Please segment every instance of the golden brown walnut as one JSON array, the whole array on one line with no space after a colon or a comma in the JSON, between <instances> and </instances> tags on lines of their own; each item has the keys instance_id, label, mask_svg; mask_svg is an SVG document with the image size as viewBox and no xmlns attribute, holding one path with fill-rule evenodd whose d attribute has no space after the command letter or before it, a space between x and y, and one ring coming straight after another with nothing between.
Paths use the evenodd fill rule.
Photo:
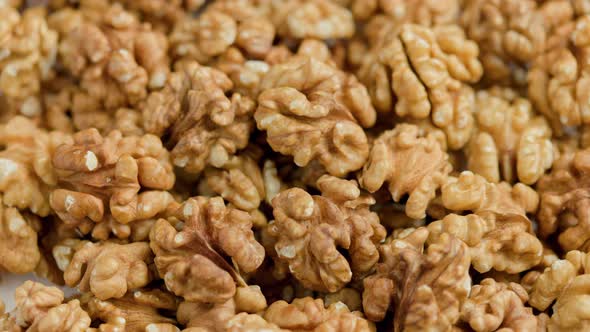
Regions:
<instances>
[{"instance_id":1,"label":"golden brown walnut","mask_svg":"<svg viewBox=\"0 0 590 332\"><path fill-rule=\"evenodd\" d=\"M543 176L536 185L540 198L540 206L537 218L539 225L539 236L545 238L557 232L559 245L566 251L577 249L586 250L590 236L590 217L587 212L590 201L587 197L590 186L587 175L590 165L590 149L564 153L556 162L551 172Z\"/></svg>"},{"instance_id":2,"label":"golden brown walnut","mask_svg":"<svg viewBox=\"0 0 590 332\"><path fill-rule=\"evenodd\" d=\"M442 235L423 252L424 244L428 236L428 231L424 228L418 228L399 238L393 239L380 247L381 261L377 266L376 273L364 279L363 306L366 317L373 321L382 321L391 305L394 309L394 331L444 331L449 330L459 319L461 305L467 298L471 285L471 279L469 275L470 257L467 246L460 240L446 233Z\"/></svg>"},{"instance_id":3,"label":"golden brown walnut","mask_svg":"<svg viewBox=\"0 0 590 332\"><path fill-rule=\"evenodd\" d=\"M87 243L77 250L64 272L64 279L67 285L71 287L77 286L83 292L91 291L98 300L106 300L110 298L121 298L129 291L146 286L153 279L148 267L152 263L153 255L147 242L137 242L123 245L107 242L102 243Z\"/></svg>"},{"instance_id":4,"label":"golden brown walnut","mask_svg":"<svg viewBox=\"0 0 590 332\"><path fill-rule=\"evenodd\" d=\"M568 36L560 39L569 41L563 45L550 49L536 58L528 74L528 94L533 104L549 121L556 135L562 135L568 126L577 126L590 123L590 118L587 111L588 105L588 79L584 74L587 70L588 65L585 56L590 49L590 39L588 39L590 24L590 16L586 15L581 17L575 21L575 28Z\"/></svg>"},{"instance_id":5,"label":"golden brown walnut","mask_svg":"<svg viewBox=\"0 0 590 332\"><path fill-rule=\"evenodd\" d=\"M344 287L353 277L358 278L369 273L379 258L377 246L386 236L385 228L380 224L378 216L368 208L376 202L372 196L361 193L355 180L349 181L325 175L318 180L317 185L322 194L321 196L311 195L299 188L292 188L279 193L272 201L274 221L269 224L267 232L274 241L275 259L281 264L287 264L291 273L306 287L317 291L334 292ZM343 255L339 250L346 250L347 256Z\"/></svg>"},{"instance_id":6,"label":"golden brown walnut","mask_svg":"<svg viewBox=\"0 0 590 332\"><path fill-rule=\"evenodd\" d=\"M169 30L173 24L184 17L191 12L195 11L205 4L205 0L174 0L170 1L164 0L115 0L121 3L131 11L139 13L144 21L148 22L157 28L164 30Z\"/></svg>"},{"instance_id":7,"label":"golden brown walnut","mask_svg":"<svg viewBox=\"0 0 590 332\"><path fill-rule=\"evenodd\" d=\"M61 331L66 332L86 332L90 325L91 321L89 316L80 306L80 302L75 299L63 304L64 296L63 292L57 288L45 286L39 283L27 281L15 289L15 308L10 314L0 319L0 324L4 331L51 332Z\"/></svg>"},{"instance_id":8,"label":"golden brown walnut","mask_svg":"<svg viewBox=\"0 0 590 332\"><path fill-rule=\"evenodd\" d=\"M51 156L55 148L60 144L71 142L71 138L67 135L60 132L47 132L39 128L30 120L21 116L16 116L5 124L0 124L0 191L3 195L3 204L23 210L27 209L40 216L46 216L50 213L50 209L48 197L50 188L56 184L56 175L51 163Z\"/></svg>"},{"instance_id":9,"label":"golden brown walnut","mask_svg":"<svg viewBox=\"0 0 590 332\"><path fill-rule=\"evenodd\" d=\"M357 81L355 77L314 58L306 56L294 56L285 62L272 66L260 85L261 93L258 98L258 107L254 116L259 129L266 131L267 141L274 150L293 157L297 166L305 166L313 160L318 160L331 175L344 176L349 172L360 169L368 157L369 148L366 135L361 127L371 127L377 119L365 87Z\"/></svg>"},{"instance_id":10,"label":"golden brown walnut","mask_svg":"<svg viewBox=\"0 0 590 332\"><path fill-rule=\"evenodd\" d=\"M436 190L440 188L453 168L448 161L448 156L433 135L422 133L418 127L410 124L399 124L392 130L385 131L374 141L369 155L369 159L363 168L359 181L361 187L373 193L379 189L384 183L388 181L388 189L394 201L399 202L404 196L409 195L404 210L408 216L415 219L425 218L426 209L429 203L436 195Z\"/></svg>"},{"instance_id":11,"label":"golden brown walnut","mask_svg":"<svg viewBox=\"0 0 590 332\"><path fill-rule=\"evenodd\" d=\"M270 323L260 316L256 314L241 313L228 320L224 327L227 332L254 332L258 331L273 332L284 332L289 331L280 328L275 324Z\"/></svg>"},{"instance_id":12,"label":"golden brown walnut","mask_svg":"<svg viewBox=\"0 0 590 332\"><path fill-rule=\"evenodd\" d=\"M494 82L508 83L513 82L519 85L525 85L526 66L535 56L542 52L545 45L545 28L543 16L537 9L537 3L533 0L468 0L464 1L460 20L469 38L478 43L481 51L480 58L484 68L485 79Z\"/></svg>"},{"instance_id":13,"label":"golden brown walnut","mask_svg":"<svg viewBox=\"0 0 590 332\"><path fill-rule=\"evenodd\" d=\"M584 274L576 277L558 298L553 308L553 313L547 327L549 332L584 331L590 329L590 319L587 318L590 316L589 308L587 304L589 294L590 274Z\"/></svg>"},{"instance_id":14,"label":"golden brown walnut","mask_svg":"<svg viewBox=\"0 0 590 332\"><path fill-rule=\"evenodd\" d=\"M372 322L367 321L360 312L352 312L341 302L333 303L326 308L322 300L309 297L294 299L292 303L288 303L282 300L274 302L264 313L264 317L269 323L277 325L281 328L296 331L334 332L338 331L349 332L368 332L375 331L375 327Z\"/></svg>"},{"instance_id":15,"label":"golden brown walnut","mask_svg":"<svg viewBox=\"0 0 590 332\"><path fill-rule=\"evenodd\" d=\"M454 150L463 147L470 137L473 127L474 96L471 88L465 84L477 82L482 74L482 67L477 58L479 52L477 44L467 39L460 27L453 25L435 27L431 29L423 26L412 24L404 24L400 29L399 35L392 39L390 35L386 42L373 48L363 61L359 73L360 80L366 85L377 109L382 112L389 112L394 109L398 116L419 119L431 118L434 125L446 133L449 147ZM397 99L394 108L393 99Z\"/></svg>"},{"instance_id":16,"label":"golden brown walnut","mask_svg":"<svg viewBox=\"0 0 590 332\"><path fill-rule=\"evenodd\" d=\"M490 278L485 278L480 284L472 286L469 297L463 304L461 310L461 320L467 322L474 331L479 332L506 331L534 331L537 327L537 320L533 313L531 308L525 307L525 303L528 298L526 291L519 284L513 283L508 284L497 282Z\"/></svg>"},{"instance_id":17,"label":"golden brown walnut","mask_svg":"<svg viewBox=\"0 0 590 332\"><path fill-rule=\"evenodd\" d=\"M264 61L258 60L249 60L241 50L232 46L219 56L212 65L215 68L225 73L230 78L234 85L233 90L238 93L253 98L255 98L259 92L260 87L260 83L270 68L270 64Z\"/></svg>"},{"instance_id":18,"label":"golden brown walnut","mask_svg":"<svg viewBox=\"0 0 590 332\"><path fill-rule=\"evenodd\" d=\"M351 10L355 19L361 21L371 20L377 15L382 15L388 17L394 24L411 23L415 23L426 26L432 26L455 23L457 20L460 8L460 1L456 0L442 0L444 1L428 0L351 0Z\"/></svg>"},{"instance_id":19,"label":"golden brown walnut","mask_svg":"<svg viewBox=\"0 0 590 332\"><path fill-rule=\"evenodd\" d=\"M118 3L106 7L99 22L85 21L71 26L65 31L59 47L59 54L61 61L70 74L79 81L71 94L70 107L74 124L77 129L97 128L105 131L109 129L116 111L122 107L139 107L148 95L148 89L154 89L163 87L169 74L169 60L167 55L168 41L164 34L152 30L149 24L141 24L131 13L126 11Z\"/></svg>"},{"instance_id":20,"label":"golden brown walnut","mask_svg":"<svg viewBox=\"0 0 590 332\"><path fill-rule=\"evenodd\" d=\"M172 148L171 153L174 164L191 173L199 173L208 165L221 168L238 150L246 147L253 124L251 117L255 107L254 101L237 93L226 96L232 88L232 81L223 73L210 67L202 66L195 62L187 62L171 75L164 89L149 96L143 114L143 126L146 131L159 136L168 135L167 144Z\"/></svg>"},{"instance_id":21,"label":"golden brown walnut","mask_svg":"<svg viewBox=\"0 0 590 332\"><path fill-rule=\"evenodd\" d=\"M163 313L177 310L177 299L170 293L157 289L143 289L128 293L124 297L117 299L101 300L95 297L90 293L83 294L80 299L83 308L87 311L93 322L97 322L99 326L98 331L113 332L125 331L128 332L150 332L145 329L151 324L176 324L175 319L165 316Z\"/></svg>"},{"instance_id":22,"label":"golden brown walnut","mask_svg":"<svg viewBox=\"0 0 590 332\"><path fill-rule=\"evenodd\" d=\"M250 214L237 209L225 206L222 197L207 198L201 196L186 200L173 216L185 223L182 231L177 231L167 220L159 219L150 232L150 245L156 256L154 261L160 275L164 280L169 290L189 301L213 302L218 303L223 302L234 296L237 282L239 286L244 283L237 271L222 256L230 257L240 271L251 272L257 269L264 259L264 248L257 242L251 229L252 223Z\"/></svg>"},{"instance_id":23,"label":"golden brown walnut","mask_svg":"<svg viewBox=\"0 0 590 332\"><path fill-rule=\"evenodd\" d=\"M95 128L77 132L74 136L74 144L63 144L55 150L52 160L53 165L58 172L58 188L51 193L50 202L52 208L66 224L78 227L87 233L95 224L114 218L116 222L124 224L153 217L166 209L173 199L169 193L164 191L172 188L175 178L168 153L158 138L152 135L122 137L120 131L113 131L103 138Z\"/></svg>"},{"instance_id":24,"label":"golden brown walnut","mask_svg":"<svg viewBox=\"0 0 590 332\"><path fill-rule=\"evenodd\" d=\"M282 2L278 2L272 6L271 18L277 30L277 34L282 37L300 39L310 38L321 39L326 39L349 38L354 34L355 27L353 17L350 11L331 0L289 0Z\"/></svg>"},{"instance_id":25,"label":"golden brown walnut","mask_svg":"<svg viewBox=\"0 0 590 332\"><path fill-rule=\"evenodd\" d=\"M493 269L497 271L505 271L512 274L522 272L537 265L541 261L543 249L542 244L532 231L532 225L528 219L517 218L498 219L482 217L476 214L472 214L464 216L453 214L449 214L442 219L428 225L429 234L429 242L436 241L441 235L446 233L451 234L464 242L469 249L473 268L480 273L484 273Z\"/></svg>"},{"instance_id":26,"label":"golden brown walnut","mask_svg":"<svg viewBox=\"0 0 590 332\"><path fill-rule=\"evenodd\" d=\"M0 24L0 92L0 105L5 98L0 121L4 122L6 116L12 116L18 114L33 118L41 117L42 107L40 96L41 86L43 82L49 79L54 75L53 68L56 59L58 44L58 36L57 32L49 28L46 19L46 10L40 7L26 9L21 15L15 8L0 4L0 16L3 20Z\"/></svg>"},{"instance_id":27,"label":"golden brown walnut","mask_svg":"<svg viewBox=\"0 0 590 332\"><path fill-rule=\"evenodd\" d=\"M0 201L0 267L12 273L23 273L32 272L36 267L39 262L41 254L37 243L38 237L37 233L40 220L36 216L29 214L21 214L16 208L6 207ZM2 195L0 196L1 201Z\"/></svg>"},{"instance_id":28,"label":"golden brown walnut","mask_svg":"<svg viewBox=\"0 0 590 332\"><path fill-rule=\"evenodd\" d=\"M491 182L498 182L502 179L509 182L519 181L530 185L534 183L551 167L553 160L553 148L551 140L551 130L545 118L534 114L529 100L518 96L516 92L507 88L494 88L478 91L476 95L476 132L467 146L468 164L468 169L482 176Z\"/></svg>"},{"instance_id":29,"label":"golden brown walnut","mask_svg":"<svg viewBox=\"0 0 590 332\"><path fill-rule=\"evenodd\" d=\"M237 156L233 156L223 165L219 168L210 167L206 168L204 174L207 185L211 190L239 209L246 211L251 211L257 209L262 201L265 197L265 189L263 177L260 169L255 158L247 153Z\"/></svg>"}]
</instances>

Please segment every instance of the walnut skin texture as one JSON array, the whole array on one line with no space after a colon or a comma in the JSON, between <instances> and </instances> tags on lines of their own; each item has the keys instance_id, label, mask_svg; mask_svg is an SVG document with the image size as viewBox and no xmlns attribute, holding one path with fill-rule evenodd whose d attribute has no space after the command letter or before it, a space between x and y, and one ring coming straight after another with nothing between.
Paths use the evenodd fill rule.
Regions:
<instances>
[{"instance_id":1,"label":"walnut skin texture","mask_svg":"<svg viewBox=\"0 0 590 332\"><path fill-rule=\"evenodd\" d=\"M254 109L254 101L237 93L233 93L229 98L225 95L232 89L232 82L225 74L213 68L202 66L193 61L182 65L180 69L172 73L166 85L162 91L152 93L147 100L143 115L143 125L147 132L160 136L170 135L166 143L171 149L173 163L191 173L199 173L208 165L222 167L236 151L246 147L253 124L250 117Z\"/></svg>"},{"instance_id":2,"label":"walnut skin texture","mask_svg":"<svg viewBox=\"0 0 590 332\"><path fill-rule=\"evenodd\" d=\"M305 56L296 56L284 63L273 66L260 84L261 93L258 98L258 107L254 116L259 129L266 131L268 142L273 149L283 154L293 156L295 164L301 167L316 159L333 175L342 176L351 171L360 169L368 157L369 146L362 127L371 127L375 122L376 116L364 86L358 82L354 76L345 73L316 59Z\"/></svg>"},{"instance_id":3,"label":"walnut skin texture","mask_svg":"<svg viewBox=\"0 0 590 332\"><path fill-rule=\"evenodd\" d=\"M543 176L537 186L540 197L540 208L537 216L539 223L539 233L540 237L546 237L559 231L558 240L561 247L566 251L577 249L587 248L590 237L590 220L587 215L587 206L590 201L586 198L589 186L587 172L590 161L590 150L578 150L577 152L564 154L556 164L551 173Z\"/></svg>"},{"instance_id":4,"label":"walnut skin texture","mask_svg":"<svg viewBox=\"0 0 590 332\"><path fill-rule=\"evenodd\" d=\"M77 285L82 292L91 291L99 300L105 300L113 297L119 298L125 295L127 291L139 288L148 284L151 280L148 264L152 261L153 257L148 243L142 242L120 245L106 242L98 244L88 243L81 247L73 256L64 274L64 279L67 285L72 287Z\"/></svg>"},{"instance_id":5,"label":"walnut skin texture","mask_svg":"<svg viewBox=\"0 0 590 332\"><path fill-rule=\"evenodd\" d=\"M212 198L198 197L186 200L174 215L184 222L184 229L178 233L165 219L158 220L150 232L150 245L156 256L154 260L159 273L171 291L189 301L213 302L217 303L226 301L236 293L236 281L240 286L244 282L239 275L221 255L226 255L232 258L241 271L252 272L261 264L264 258L264 249L255 239L251 229L252 225L251 216L247 213L224 205L223 200L219 197Z\"/></svg>"},{"instance_id":6,"label":"walnut skin texture","mask_svg":"<svg viewBox=\"0 0 590 332\"><path fill-rule=\"evenodd\" d=\"M370 196L362 195L355 181L348 181L325 175L318 180L317 184L322 196L312 196L303 190L296 188L285 190L273 198L272 203L275 220L268 225L268 233L275 241L274 248L279 262L288 264L290 271L305 287L319 291L332 292L339 290L355 276L363 276L370 271L379 258L377 244L385 238L385 229L379 222L379 217L368 209L376 201ZM339 252L339 248L347 250L350 262Z\"/></svg>"},{"instance_id":7,"label":"walnut skin texture","mask_svg":"<svg viewBox=\"0 0 590 332\"><path fill-rule=\"evenodd\" d=\"M359 181L361 187L371 192L375 192L382 186L384 182L388 182L388 188L394 201L398 203L404 195L409 195L405 208L407 216L417 219L424 218L429 201L435 197L436 191L444 182L452 168L448 160L448 155L444 152L433 135L421 135L418 127L407 124L402 124L397 126L392 130L384 132L374 142L370 152L369 159L363 168Z\"/></svg>"},{"instance_id":8,"label":"walnut skin texture","mask_svg":"<svg viewBox=\"0 0 590 332\"><path fill-rule=\"evenodd\" d=\"M104 137L100 135L96 129L88 129L74 134L74 144L65 144L58 147L53 156L53 165L60 174L58 178L58 189L53 191L50 198L51 206L64 222L83 229L90 225L103 222L112 217L118 223L127 224L133 221L152 217L166 208L165 199L151 201L156 195L167 196L168 194L159 190L168 190L173 186L175 178L167 152L158 138L152 135L122 137L121 132L115 131ZM138 192L143 188L152 190Z\"/></svg>"},{"instance_id":9,"label":"walnut skin texture","mask_svg":"<svg viewBox=\"0 0 590 332\"><path fill-rule=\"evenodd\" d=\"M426 251L422 252L428 233L427 229L419 228L403 238L394 240L381 246L380 251L382 259L376 269L377 273L364 279L363 307L368 319L375 321L383 320L389 307L394 306L394 331L449 330L459 319L460 307L467 297L471 284L469 273L470 257L467 247L463 242L449 234L443 234L437 242L431 244Z\"/></svg>"}]
</instances>

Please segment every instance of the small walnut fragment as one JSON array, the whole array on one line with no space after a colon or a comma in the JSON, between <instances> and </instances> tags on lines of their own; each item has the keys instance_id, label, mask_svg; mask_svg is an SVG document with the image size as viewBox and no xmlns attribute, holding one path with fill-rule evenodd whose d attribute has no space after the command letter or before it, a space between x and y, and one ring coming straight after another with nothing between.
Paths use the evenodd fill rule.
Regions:
<instances>
[{"instance_id":1,"label":"small walnut fragment","mask_svg":"<svg viewBox=\"0 0 590 332\"><path fill-rule=\"evenodd\" d=\"M377 266L376 273L364 279L363 306L365 314L371 321L382 321L390 307L394 307L394 330L399 331L449 330L459 319L461 306L467 298L471 285L471 279L469 275L470 257L467 246L460 240L445 232L436 242L431 243L423 253L424 245L429 233L425 228L419 228L397 239L392 239L380 247L381 261Z\"/></svg>"},{"instance_id":2,"label":"small walnut fragment","mask_svg":"<svg viewBox=\"0 0 590 332\"><path fill-rule=\"evenodd\" d=\"M232 82L225 74L213 68L202 66L195 62L187 62L171 75L166 85L162 91L152 93L148 99L143 113L144 119L143 125L146 131L159 136L168 135L167 144L172 148L171 153L174 164L191 173L199 173L208 165L222 167L237 150L245 148L248 143L249 135L253 128L251 117L255 107L254 101L237 93L226 96L231 90Z\"/></svg>"},{"instance_id":3,"label":"small walnut fragment","mask_svg":"<svg viewBox=\"0 0 590 332\"><path fill-rule=\"evenodd\" d=\"M90 326L91 320L88 314L81 308L79 300L74 299L64 303L64 295L62 291L55 287L50 287L31 281L27 281L15 289L15 309L6 317L0 318L0 326L5 331L18 332L22 331L35 332L52 332L56 331L71 332L86 332Z\"/></svg>"},{"instance_id":4,"label":"small walnut fragment","mask_svg":"<svg viewBox=\"0 0 590 332\"><path fill-rule=\"evenodd\" d=\"M537 186L540 198L540 206L537 218L539 222L539 236L545 238L557 232L559 245L566 251L577 249L586 250L590 236L590 220L587 212L590 201L587 194L590 187L587 174L590 164L590 149L564 153L556 163L551 172L540 179Z\"/></svg>"},{"instance_id":5,"label":"small walnut fragment","mask_svg":"<svg viewBox=\"0 0 590 332\"><path fill-rule=\"evenodd\" d=\"M281 328L293 331L300 331L333 332L337 331L350 332L368 332L375 331L375 327L372 322L367 321L359 311L351 312L346 305L340 302L334 303L326 307L322 300L309 297L295 299L291 304L281 300L274 302L264 313L264 319L269 323L277 325Z\"/></svg>"},{"instance_id":6,"label":"small walnut fragment","mask_svg":"<svg viewBox=\"0 0 590 332\"><path fill-rule=\"evenodd\" d=\"M40 223L39 218L31 214L25 213L21 214L16 208L6 207L0 201L0 267L12 273L23 273L32 272L36 267L40 259L41 254L37 243L38 237L37 233ZM2 195L0 195L1 201Z\"/></svg>"},{"instance_id":7,"label":"small walnut fragment","mask_svg":"<svg viewBox=\"0 0 590 332\"><path fill-rule=\"evenodd\" d=\"M590 281L590 274L585 274L576 277L558 298L553 308L553 314L548 324L548 331L554 332L561 331L583 331L590 328L589 310L587 305L588 293L588 289Z\"/></svg>"},{"instance_id":8,"label":"small walnut fragment","mask_svg":"<svg viewBox=\"0 0 590 332\"><path fill-rule=\"evenodd\" d=\"M523 183L530 185L534 183L551 167L553 160L553 148L551 140L551 130L545 118L534 114L530 102L526 99L518 96L516 92L510 89L493 88L491 89L478 91L476 95L476 132L467 146L468 162L468 169L481 175L491 182L498 182L502 179L509 182L513 182L518 179Z\"/></svg>"},{"instance_id":9,"label":"small walnut fragment","mask_svg":"<svg viewBox=\"0 0 590 332\"><path fill-rule=\"evenodd\" d=\"M533 0L468 0L463 2L463 9L460 20L470 39L474 40L480 47L481 53L480 58L485 70L485 79L492 82L507 83L513 82L518 85L526 84L525 78L526 72L525 65L534 59L538 54L542 52L545 45L545 24L542 14L537 8L537 3Z\"/></svg>"},{"instance_id":10,"label":"small walnut fragment","mask_svg":"<svg viewBox=\"0 0 590 332\"><path fill-rule=\"evenodd\" d=\"M351 10L355 19L361 21L380 19L380 16L385 16L396 24L410 23L414 23L426 26L435 26L456 23L460 8L460 1L456 0L441 0L443 1L429 0L351 0Z\"/></svg>"},{"instance_id":11,"label":"small walnut fragment","mask_svg":"<svg viewBox=\"0 0 590 332\"><path fill-rule=\"evenodd\" d=\"M372 126L377 119L365 87L357 81L355 77L312 57L300 55L292 57L285 62L272 66L260 85L261 92L258 98L258 107L254 116L259 129L266 131L267 141L274 150L286 155L294 156L294 163L301 167L317 159L331 175L342 176L351 171L360 169L368 157L369 148L366 135L361 128Z\"/></svg>"},{"instance_id":12,"label":"small walnut fragment","mask_svg":"<svg viewBox=\"0 0 590 332\"><path fill-rule=\"evenodd\" d=\"M359 71L360 80L369 87L369 92L379 111L388 112L394 108L398 116L419 119L431 118L434 125L446 132L449 148L454 149L462 148L470 138L474 123L472 112L474 108L474 95L472 90L466 83L477 82L482 74L482 67L477 58L479 50L477 44L467 39L460 27L453 25L430 28L413 24L404 24L396 38L390 38L370 51L375 55L365 57ZM392 104L396 97L395 106Z\"/></svg>"},{"instance_id":13,"label":"small walnut fragment","mask_svg":"<svg viewBox=\"0 0 590 332\"><path fill-rule=\"evenodd\" d=\"M152 332L146 329L150 324L175 324L176 320L166 316L162 313L176 310L178 305L177 300L173 294L157 289L142 289L132 292L127 293L124 297L117 299L101 300L95 297L90 293L86 293L81 296L80 301L90 317L99 324L98 331L107 331L146 332Z\"/></svg>"},{"instance_id":14,"label":"small walnut fragment","mask_svg":"<svg viewBox=\"0 0 590 332\"><path fill-rule=\"evenodd\" d=\"M96 224L114 218L117 223L128 224L133 221L150 218L167 209L169 204L174 201L171 195L164 191L172 188L175 179L168 153L158 138L152 135L122 137L120 131L113 131L107 136L101 136L95 128L77 132L74 136L74 144L64 144L58 147L53 155L52 162L58 174L58 188L52 191L50 199L51 206L64 222L88 233ZM140 189L147 189L140 193Z\"/></svg>"},{"instance_id":15,"label":"small walnut fragment","mask_svg":"<svg viewBox=\"0 0 590 332\"><path fill-rule=\"evenodd\" d=\"M122 245L106 242L97 244L87 243L77 250L64 272L64 279L67 285L71 287L77 286L83 292L91 292L100 300L106 300L110 298L121 298L129 291L146 286L153 279L148 266L153 261L153 255L147 242L138 242Z\"/></svg>"},{"instance_id":16,"label":"small walnut fragment","mask_svg":"<svg viewBox=\"0 0 590 332\"><path fill-rule=\"evenodd\" d=\"M513 283L508 284L497 282L490 278L481 281L481 283L472 287L469 297L463 304L461 310L461 320L467 322L471 328L477 332L489 332L502 330L513 331L535 331L537 327L537 319L533 314L532 309L524 306L528 298L526 291L519 284Z\"/></svg>"},{"instance_id":17,"label":"small walnut fragment","mask_svg":"<svg viewBox=\"0 0 590 332\"><path fill-rule=\"evenodd\" d=\"M418 219L424 218L426 209L429 203L436 196L436 191L445 181L452 168L448 160L448 155L441 147L437 140L433 135L421 133L419 127L409 124L399 124L392 130L383 132L373 143L368 160L364 167L359 179L360 186L371 192L377 191L384 183L388 181L388 188L394 201L399 202L403 196L409 195L405 207L406 214L411 218Z\"/></svg>"},{"instance_id":18,"label":"small walnut fragment","mask_svg":"<svg viewBox=\"0 0 590 332\"><path fill-rule=\"evenodd\" d=\"M232 298L236 291L236 283L241 286L244 282L237 271L220 255L230 256L240 271L253 272L264 260L264 248L257 242L251 229L252 223L250 214L240 210L225 206L222 197L207 198L197 197L185 201L173 216L185 223L182 231L178 231L163 219L157 221L150 232L150 246L155 254L154 261L160 275L164 280L169 290L189 301L211 302L218 303Z\"/></svg>"},{"instance_id":19,"label":"small walnut fragment","mask_svg":"<svg viewBox=\"0 0 590 332\"><path fill-rule=\"evenodd\" d=\"M3 20L0 24L0 82L0 105L4 99L5 106L0 117L0 121L5 122L7 116L22 115L32 118L39 118L42 114L42 105L40 95L42 82L52 78L55 73L53 67L56 60L58 44L58 36L57 32L49 28L46 19L46 10L40 7L26 9L21 15L17 9L9 7L3 1L0 5L0 16Z\"/></svg>"},{"instance_id":20,"label":"small walnut fragment","mask_svg":"<svg viewBox=\"0 0 590 332\"><path fill-rule=\"evenodd\" d=\"M321 192L322 196L313 196L298 188L293 188L283 191L273 198L272 203L275 220L268 225L267 233L274 241L275 259L282 264L287 264L292 274L307 288L319 291L334 292L342 288L354 277L361 277L369 273L379 258L377 246L386 236L385 228L380 224L378 216L368 208L376 202L373 197L361 193L355 181L348 181L325 175L318 180L317 185ZM348 251L348 260L338 249Z\"/></svg>"}]
</instances>

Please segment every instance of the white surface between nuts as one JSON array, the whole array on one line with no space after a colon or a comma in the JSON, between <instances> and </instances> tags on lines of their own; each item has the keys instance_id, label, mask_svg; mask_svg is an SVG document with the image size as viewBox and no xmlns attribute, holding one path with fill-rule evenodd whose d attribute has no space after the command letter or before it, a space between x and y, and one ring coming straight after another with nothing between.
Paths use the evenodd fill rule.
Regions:
<instances>
[{"instance_id":1,"label":"white surface between nuts","mask_svg":"<svg viewBox=\"0 0 590 332\"><path fill-rule=\"evenodd\" d=\"M15 289L27 280L30 280L51 286L55 286L61 289L65 294L66 298L73 295L77 292L76 290L65 286L58 286L54 285L46 279L40 278L32 273L21 275L11 274L5 273L7 274L0 274L0 297L5 304L7 312L11 311L14 307L14 297Z\"/></svg>"}]
</instances>

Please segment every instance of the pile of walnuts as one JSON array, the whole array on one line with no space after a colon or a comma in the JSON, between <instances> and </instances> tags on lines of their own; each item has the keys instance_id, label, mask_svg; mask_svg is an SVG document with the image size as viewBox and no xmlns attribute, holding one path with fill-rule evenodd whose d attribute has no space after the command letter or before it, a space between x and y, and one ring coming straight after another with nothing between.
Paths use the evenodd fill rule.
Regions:
<instances>
[{"instance_id":1,"label":"pile of walnuts","mask_svg":"<svg viewBox=\"0 0 590 332\"><path fill-rule=\"evenodd\" d=\"M14 307L6 308L0 299L0 330L14 332L203 332L305 331L332 332L408 331L547 332L590 331L590 0L0 0L0 275L35 273L47 283L27 281L14 290ZM62 287L77 290L68 298Z\"/></svg>"}]
</instances>

